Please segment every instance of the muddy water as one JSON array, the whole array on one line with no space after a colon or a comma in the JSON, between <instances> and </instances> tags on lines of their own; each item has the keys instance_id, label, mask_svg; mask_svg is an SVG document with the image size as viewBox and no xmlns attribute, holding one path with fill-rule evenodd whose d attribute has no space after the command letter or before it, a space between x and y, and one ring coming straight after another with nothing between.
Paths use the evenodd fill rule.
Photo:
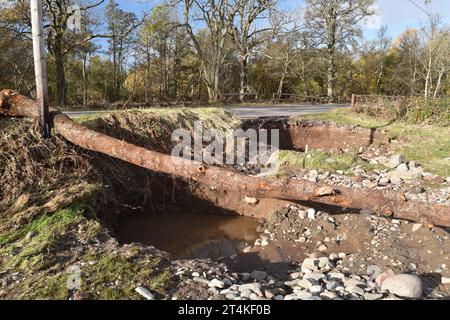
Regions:
<instances>
[{"instance_id":1,"label":"muddy water","mask_svg":"<svg viewBox=\"0 0 450 320\"><path fill-rule=\"evenodd\" d=\"M237 254L246 246L254 243L258 236L256 229L259 223L251 218L240 216L230 216L221 214L181 212L169 212L164 214L129 215L122 218L116 231L116 235L120 243L140 243L146 245L152 245L161 250L167 251L180 258L210 258L214 259L231 257L232 255Z\"/></svg>"}]
</instances>

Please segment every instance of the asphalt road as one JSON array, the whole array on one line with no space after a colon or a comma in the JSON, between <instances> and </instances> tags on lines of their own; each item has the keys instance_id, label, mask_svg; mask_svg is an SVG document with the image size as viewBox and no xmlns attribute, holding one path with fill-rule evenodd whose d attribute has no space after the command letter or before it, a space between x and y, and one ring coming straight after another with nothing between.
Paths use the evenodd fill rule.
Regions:
<instances>
[{"instance_id":1,"label":"asphalt road","mask_svg":"<svg viewBox=\"0 0 450 320\"><path fill-rule=\"evenodd\" d=\"M287 117L295 115L319 113L329 111L333 109L350 107L350 105L340 104L327 104L323 105L274 105L266 106L268 105L260 106L228 106L223 108L232 113L236 117L244 119L276 117ZM84 116L104 113L109 111L66 111L65 114L74 119Z\"/></svg>"}]
</instances>

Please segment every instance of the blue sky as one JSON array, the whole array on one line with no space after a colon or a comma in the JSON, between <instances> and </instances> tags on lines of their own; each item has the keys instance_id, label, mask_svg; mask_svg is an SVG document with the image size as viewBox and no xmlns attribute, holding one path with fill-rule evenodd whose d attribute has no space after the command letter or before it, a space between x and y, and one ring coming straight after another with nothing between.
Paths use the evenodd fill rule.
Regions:
<instances>
[{"instance_id":1,"label":"blue sky","mask_svg":"<svg viewBox=\"0 0 450 320\"><path fill-rule=\"evenodd\" d=\"M412 3L408 0L377 0L375 6L379 14L375 17L370 19L364 26L364 36L369 39L376 37L376 29L383 25L387 25L389 34L394 38L400 33L408 28L416 28L426 21L427 15ZM160 2L159 0L117 0L122 9L135 12L139 15L144 11L148 11L154 6ZM431 5L425 6L423 0L412 0L423 8L439 13L447 24L450 24L450 0L432 0ZM298 8L304 5L304 0L280 0L281 5L290 11Z\"/></svg>"}]
</instances>

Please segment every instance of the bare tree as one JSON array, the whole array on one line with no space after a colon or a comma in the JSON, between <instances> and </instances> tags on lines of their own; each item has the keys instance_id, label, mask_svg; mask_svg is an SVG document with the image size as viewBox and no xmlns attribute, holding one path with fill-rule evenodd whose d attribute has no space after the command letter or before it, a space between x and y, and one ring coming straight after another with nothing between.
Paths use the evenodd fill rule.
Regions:
<instances>
[{"instance_id":1,"label":"bare tree","mask_svg":"<svg viewBox=\"0 0 450 320\"><path fill-rule=\"evenodd\" d=\"M334 87L336 79L336 63L335 59L337 50L341 49L354 42L356 38L360 37L362 34L359 24L363 19L375 13L371 8L375 0L306 0L307 5L305 14L306 26L310 31L312 37L316 40L318 45L322 45L326 46L326 53L328 65L327 78L327 93L329 98L333 98L334 94Z\"/></svg>"},{"instance_id":2,"label":"bare tree","mask_svg":"<svg viewBox=\"0 0 450 320\"><path fill-rule=\"evenodd\" d=\"M240 2L236 0L181 0L181 4L184 12L184 21L183 25L188 33L193 43L201 62L202 71L207 88L209 100L216 101L220 90L220 70L224 63L226 55L225 47L228 34L231 29L236 15L240 7ZM207 40L204 44L199 38L199 34L194 31L195 27L199 22L203 22L206 26L207 34Z\"/></svg>"},{"instance_id":3,"label":"bare tree","mask_svg":"<svg viewBox=\"0 0 450 320\"><path fill-rule=\"evenodd\" d=\"M238 5L239 9L237 15L237 21L232 27L232 36L238 50L239 55L240 77L240 100L243 101L245 93L249 93L248 76L248 60L254 48L263 42L270 40L276 32L278 25L273 22L277 20L270 19L270 12L275 9L278 0L239 0ZM262 20L261 24L257 25L258 20Z\"/></svg>"}]
</instances>

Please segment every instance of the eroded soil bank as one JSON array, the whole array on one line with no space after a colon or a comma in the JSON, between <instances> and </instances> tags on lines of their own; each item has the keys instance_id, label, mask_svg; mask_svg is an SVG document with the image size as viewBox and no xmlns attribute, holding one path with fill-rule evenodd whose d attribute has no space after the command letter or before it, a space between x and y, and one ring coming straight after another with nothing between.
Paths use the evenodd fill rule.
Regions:
<instances>
[{"instance_id":1,"label":"eroded soil bank","mask_svg":"<svg viewBox=\"0 0 450 320\"><path fill-rule=\"evenodd\" d=\"M31 169L11 164L11 159L19 163L18 155L11 150L6 155L7 163L1 163L5 188L1 192L2 220L6 223L0 241L0 277L1 281L0 298L142 299L135 289L142 285L158 299L186 298L239 299L379 299L395 297L375 281L384 272L416 274L423 280L424 298L447 298L450 290L443 279L448 277L449 242L448 230L396 220L372 216L369 212L349 212L339 209L264 199L248 199L245 194L231 194L216 188L207 188L150 172L107 157L77 149L59 140L53 140L51 145L40 140L34 128L22 123L19 129L5 127L4 142L18 137L18 147L32 146L30 153L23 156L45 182L46 192L32 196L27 190L38 190L39 179L24 180L19 187L12 185L27 175ZM404 189L407 197L424 197L423 201L448 201L448 182L442 179L438 186L430 187L425 173L419 178L407 179L404 174L399 184L385 178L397 168L385 168L381 156L390 161L389 146L391 142L381 133L354 127L340 127L317 122L301 122L272 121L244 124L255 128L282 128L282 148L291 150L328 152L318 168L303 165L289 157L282 174L367 189L382 188ZM96 129L137 144L163 152L170 150L169 134L174 127L190 127L190 121L206 115L189 115L193 118L177 115L115 115L89 123ZM82 286L68 289L66 282L74 268L81 273ZM344 162L335 155L351 151L362 160ZM57 183L62 176L68 174L76 176L65 184ZM258 168L238 168L249 174L257 174ZM316 154L298 154L303 163ZM90 191L80 196L79 189L88 185ZM409 173L414 166L410 162L404 161ZM207 114L206 118L217 124L218 120ZM64 154L47 159L45 155ZM225 118L221 118L222 123L233 123ZM153 234L145 240L145 232ZM40 199L38 204L29 199Z\"/></svg>"}]
</instances>

